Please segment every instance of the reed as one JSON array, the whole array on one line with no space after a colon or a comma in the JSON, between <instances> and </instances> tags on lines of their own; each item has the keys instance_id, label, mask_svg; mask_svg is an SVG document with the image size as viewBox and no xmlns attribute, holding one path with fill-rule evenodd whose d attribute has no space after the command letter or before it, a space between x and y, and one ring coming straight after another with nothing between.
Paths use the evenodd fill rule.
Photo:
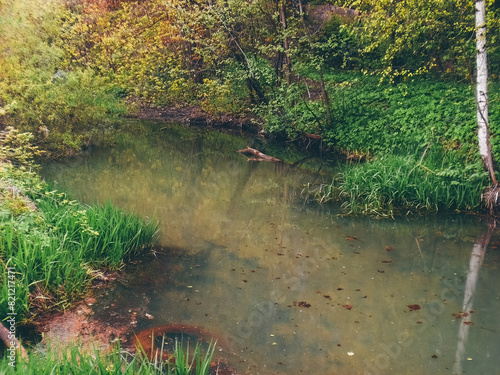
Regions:
<instances>
[{"instance_id":1,"label":"reed","mask_svg":"<svg viewBox=\"0 0 500 375\"><path fill-rule=\"evenodd\" d=\"M77 374L100 375L104 374L123 375L158 375L162 374L175 375L207 375L215 349L215 344L210 344L206 352L202 352L200 343L196 344L192 355L189 349L189 344L185 350L181 343L176 343L174 355L176 359L172 365L161 360L161 356L151 359L139 350L135 355L121 348L119 342L109 351L103 351L97 343L90 350L85 350L76 342L64 347L57 346L49 342L43 347L39 344L36 349L28 349L28 358L18 358L15 367L9 366L9 361L7 357L0 358L0 374L11 375L60 374Z\"/></svg>"},{"instance_id":2,"label":"reed","mask_svg":"<svg viewBox=\"0 0 500 375\"><path fill-rule=\"evenodd\" d=\"M84 350L76 343L68 345L70 347L61 348L53 347L49 344L44 350L28 350L28 359L22 358L18 358L17 362L14 368L8 365L9 360L5 357L0 360L0 373L8 375L63 374L80 374L99 375L106 374L123 375L127 374L134 375L143 375L164 374L166 369L166 365L161 366L140 356L135 356L125 351L117 344L111 352L103 352L98 346L94 346L93 350L89 351Z\"/></svg>"},{"instance_id":3,"label":"reed","mask_svg":"<svg viewBox=\"0 0 500 375\"><path fill-rule=\"evenodd\" d=\"M197 341L193 353L191 354L188 341L185 351L181 342L176 341L174 354L175 360L174 364L169 366L170 373L177 375L207 375L209 371L211 362L215 349L216 343L210 343L205 354L202 354L201 344Z\"/></svg>"},{"instance_id":4,"label":"reed","mask_svg":"<svg viewBox=\"0 0 500 375\"><path fill-rule=\"evenodd\" d=\"M314 197L321 202L332 201L340 202L344 212L354 214L373 214L381 216L389 216L411 212L424 211L471 211L481 207L481 194L484 188L488 183L488 177L482 169L480 164L463 160L457 153L435 150L425 151L419 154L415 153L404 156L393 155L381 156L365 163L353 165L347 164L342 166L330 185L325 185L313 192Z\"/></svg>"}]
</instances>

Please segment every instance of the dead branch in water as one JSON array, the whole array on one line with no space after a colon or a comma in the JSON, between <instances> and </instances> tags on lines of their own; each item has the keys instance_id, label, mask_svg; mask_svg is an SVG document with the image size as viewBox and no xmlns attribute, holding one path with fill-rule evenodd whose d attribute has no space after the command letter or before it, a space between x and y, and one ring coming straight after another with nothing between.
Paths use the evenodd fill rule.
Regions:
<instances>
[{"instance_id":1,"label":"dead branch in water","mask_svg":"<svg viewBox=\"0 0 500 375\"><path fill-rule=\"evenodd\" d=\"M276 162L280 162L281 160L265 154L255 149L251 148L248 145L246 149L239 150L238 152L244 155L250 155L254 157L255 158L249 158L249 160L266 161Z\"/></svg>"}]
</instances>

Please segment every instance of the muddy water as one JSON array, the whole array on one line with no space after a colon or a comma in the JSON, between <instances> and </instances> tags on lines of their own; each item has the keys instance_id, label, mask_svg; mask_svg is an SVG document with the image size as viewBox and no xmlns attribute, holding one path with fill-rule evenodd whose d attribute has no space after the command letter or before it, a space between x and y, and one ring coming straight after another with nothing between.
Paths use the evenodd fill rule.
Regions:
<instances>
[{"instance_id":1,"label":"muddy water","mask_svg":"<svg viewBox=\"0 0 500 375\"><path fill-rule=\"evenodd\" d=\"M495 232L488 248L482 250L478 240L486 228L473 217L451 216L409 220L379 220L341 217L332 208L306 204L300 193L307 182L319 183L328 177L310 172L262 162L250 162L234 151L253 144L270 153L277 153L252 139L211 132L189 131L176 125L136 123L132 132L122 136L115 148L92 152L89 157L46 165L43 173L48 180L86 202L112 200L116 205L146 217L156 216L160 223L162 249L145 263L129 266L125 276L101 300L99 309L110 316L134 312L138 329L175 323L201 327L219 339L225 356L240 373L256 374L495 374L500 367L500 282L498 236Z\"/></svg>"}]
</instances>

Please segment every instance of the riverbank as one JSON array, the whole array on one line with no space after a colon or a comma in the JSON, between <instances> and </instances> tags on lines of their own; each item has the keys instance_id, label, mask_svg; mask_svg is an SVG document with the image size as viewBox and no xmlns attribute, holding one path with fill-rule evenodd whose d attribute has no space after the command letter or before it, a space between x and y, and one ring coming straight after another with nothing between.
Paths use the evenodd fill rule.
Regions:
<instances>
[{"instance_id":1,"label":"riverbank","mask_svg":"<svg viewBox=\"0 0 500 375\"><path fill-rule=\"evenodd\" d=\"M342 206L344 213L383 216L428 212L456 212L483 213L489 209L482 199L482 195L491 182L482 165L477 148L475 105L472 87L466 83L450 82L423 78L397 83L380 82L378 77L351 72L331 72L324 75L327 90L334 103L330 108L331 124L325 120L325 105L318 90L318 77L313 73L303 72L310 79L277 90L272 101L257 107L251 115L239 117L229 114L216 116L205 112L199 106L189 105L179 108L154 108L145 106L137 113L136 117L178 121L184 125L254 135L270 140L278 146L293 144L300 150L332 160L337 166L337 174L330 184L304 190L310 199L321 203L334 202ZM498 96L494 91L491 97L492 134L498 133ZM492 143L494 156L500 157L500 146L494 137ZM256 128L248 133L243 124L252 123Z\"/></svg>"},{"instance_id":2,"label":"riverbank","mask_svg":"<svg viewBox=\"0 0 500 375\"><path fill-rule=\"evenodd\" d=\"M0 226L0 238L1 260L4 270L1 275L0 313L3 317L15 316L15 327L32 324L54 312L65 310L87 295L91 286L109 279L110 272L120 268L125 260L148 250L155 241L157 225L153 219L146 221L134 215L123 212L110 204L89 206L73 201L64 193L53 190L38 176L33 158L39 151L30 144L30 136L11 129L4 134L0 149L0 212L2 219Z\"/></svg>"}]
</instances>

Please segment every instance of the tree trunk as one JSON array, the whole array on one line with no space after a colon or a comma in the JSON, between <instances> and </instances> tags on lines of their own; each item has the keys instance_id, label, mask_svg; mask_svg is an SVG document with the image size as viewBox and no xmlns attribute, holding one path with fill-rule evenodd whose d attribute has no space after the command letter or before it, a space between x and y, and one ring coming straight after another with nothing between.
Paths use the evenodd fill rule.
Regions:
<instances>
[{"instance_id":1,"label":"tree trunk","mask_svg":"<svg viewBox=\"0 0 500 375\"><path fill-rule=\"evenodd\" d=\"M322 63L318 70L320 78L320 84L322 95L323 102L325 106L325 110L327 126L331 126L332 124L331 110L329 94L327 93L324 77L323 65Z\"/></svg>"},{"instance_id":2,"label":"tree trunk","mask_svg":"<svg viewBox=\"0 0 500 375\"><path fill-rule=\"evenodd\" d=\"M494 185L498 185L494 172L493 159L491 151L488 121L488 108L487 85L488 80L487 61L486 38L486 31L485 0L476 0L476 35L477 57L477 112L479 149L484 166L489 172Z\"/></svg>"},{"instance_id":3,"label":"tree trunk","mask_svg":"<svg viewBox=\"0 0 500 375\"><path fill-rule=\"evenodd\" d=\"M290 82L291 68L291 63L290 58L288 54L289 44L288 38L285 35L283 43L284 53L283 60L285 67L285 74L287 85L290 85L291 81ZM280 18L284 32L286 33L287 27L286 19L285 6L284 1L280 1Z\"/></svg>"}]
</instances>

